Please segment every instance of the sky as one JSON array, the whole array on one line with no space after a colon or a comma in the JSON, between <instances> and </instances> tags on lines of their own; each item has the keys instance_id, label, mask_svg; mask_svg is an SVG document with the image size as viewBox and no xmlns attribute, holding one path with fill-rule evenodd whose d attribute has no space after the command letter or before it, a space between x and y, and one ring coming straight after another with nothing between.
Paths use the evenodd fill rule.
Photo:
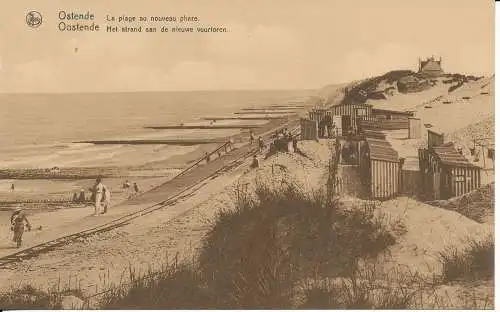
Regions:
<instances>
[{"instance_id":1,"label":"sky","mask_svg":"<svg viewBox=\"0 0 500 312\"><path fill-rule=\"evenodd\" d=\"M426 0L412 1L390 0L175 0L148 0L136 1L114 0L16 0L2 5L0 12L0 93L162 91L241 89L316 89L328 84L343 83L372 76L396 69L418 69L418 57L442 56L444 71L490 76L494 71L494 2L489 0ZM80 13L91 12L95 14L97 23L104 29L106 15L122 16L199 16L200 22L185 26L221 26L230 29L227 33L152 33L58 32L58 14L61 10ZM26 24L26 14L34 9L43 15L43 24L34 30Z\"/></svg>"}]
</instances>

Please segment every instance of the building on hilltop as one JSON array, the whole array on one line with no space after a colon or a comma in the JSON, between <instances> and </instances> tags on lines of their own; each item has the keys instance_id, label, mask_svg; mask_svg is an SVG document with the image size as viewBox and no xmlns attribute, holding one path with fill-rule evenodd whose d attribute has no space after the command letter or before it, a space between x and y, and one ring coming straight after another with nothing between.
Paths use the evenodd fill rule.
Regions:
<instances>
[{"instance_id":1,"label":"building on hilltop","mask_svg":"<svg viewBox=\"0 0 500 312\"><path fill-rule=\"evenodd\" d=\"M440 56L439 60L435 60L433 56L422 61L419 57L419 69L418 73L425 76L430 77L437 77L443 74L444 72L441 66L442 62L442 58Z\"/></svg>"}]
</instances>

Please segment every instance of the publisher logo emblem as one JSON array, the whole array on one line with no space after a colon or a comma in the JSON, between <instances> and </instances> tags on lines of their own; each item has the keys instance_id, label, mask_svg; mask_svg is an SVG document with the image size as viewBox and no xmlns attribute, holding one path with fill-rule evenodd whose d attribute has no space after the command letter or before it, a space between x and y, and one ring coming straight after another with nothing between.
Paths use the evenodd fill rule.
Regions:
<instances>
[{"instance_id":1,"label":"publisher logo emblem","mask_svg":"<svg viewBox=\"0 0 500 312\"><path fill-rule=\"evenodd\" d=\"M42 23L42 17L40 13L36 11L32 11L28 13L26 17L26 21L27 25L33 28L35 28L39 27Z\"/></svg>"}]
</instances>

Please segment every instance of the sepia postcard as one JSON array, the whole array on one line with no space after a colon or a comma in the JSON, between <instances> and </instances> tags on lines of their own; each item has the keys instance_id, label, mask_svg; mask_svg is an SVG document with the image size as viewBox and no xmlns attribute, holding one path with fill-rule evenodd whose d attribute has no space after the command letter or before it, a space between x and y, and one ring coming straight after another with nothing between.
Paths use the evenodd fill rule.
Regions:
<instances>
[{"instance_id":1,"label":"sepia postcard","mask_svg":"<svg viewBox=\"0 0 500 312\"><path fill-rule=\"evenodd\" d=\"M0 310L58 309L341 309L494 309L494 167L495 163L494 116L494 0L375 0L187 0L84 0L3 0L0 6Z\"/></svg>"}]
</instances>

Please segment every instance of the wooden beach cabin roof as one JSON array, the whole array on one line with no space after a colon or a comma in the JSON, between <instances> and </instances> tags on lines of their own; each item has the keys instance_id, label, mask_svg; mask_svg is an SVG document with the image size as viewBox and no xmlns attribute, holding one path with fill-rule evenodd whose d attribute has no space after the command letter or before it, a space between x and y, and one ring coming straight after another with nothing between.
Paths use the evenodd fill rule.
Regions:
<instances>
[{"instance_id":1,"label":"wooden beach cabin roof","mask_svg":"<svg viewBox=\"0 0 500 312\"><path fill-rule=\"evenodd\" d=\"M413 112L407 111L401 111L389 109L379 108L374 108L376 107L372 108L372 115L383 114L401 115L408 116L413 116Z\"/></svg>"},{"instance_id":2,"label":"wooden beach cabin roof","mask_svg":"<svg viewBox=\"0 0 500 312\"><path fill-rule=\"evenodd\" d=\"M366 140L368 147L369 151L370 159L374 159L388 161L395 162L399 161L399 157L397 152L392 147L388 141L384 140L367 137Z\"/></svg>"},{"instance_id":3,"label":"wooden beach cabin roof","mask_svg":"<svg viewBox=\"0 0 500 312\"><path fill-rule=\"evenodd\" d=\"M477 167L468 161L464 156L457 152L453 143L449 142L439 146L435 146L433 149L440 162L445 165L467 167Z\"/></svg>"}]
</instances>

